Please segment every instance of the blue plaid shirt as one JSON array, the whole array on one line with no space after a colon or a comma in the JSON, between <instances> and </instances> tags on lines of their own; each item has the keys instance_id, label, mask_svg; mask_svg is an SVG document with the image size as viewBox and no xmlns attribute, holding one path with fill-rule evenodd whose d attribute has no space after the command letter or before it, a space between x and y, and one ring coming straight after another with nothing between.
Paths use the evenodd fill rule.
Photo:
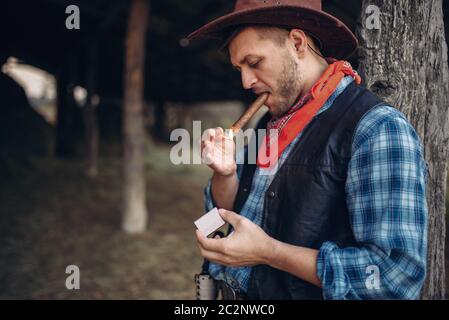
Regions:
<instances>
[{"instance_id":1,"label":"blue plaid shirt","mask_svg":"<svg viewBox=\"0 0 449 320\"><path fill-rule=\"evenodd\" d=\"M331 242L324 242L319 251L317 263L317 274L323 285L323 298L329 299L418 299L425 278L426 270L427 228L427 209L425 193L425 186L427 171L420 140L414 129L399 110L388 106L378 106L367 113L361 120L356 129L353 140L352 152L345 189L351 227L358 246L341 248ZM254 177L249 197L242 208L240 214L260 226L262 221L264 196L275 175L268 175L261 172L262 168L257 168ZM227 267L210 262L209 272L215 279L226 281L230 286L246 291L252 267ZM331 107L335 100L354 79L345 77L332 95L319 111L316 117ZM205 187L205 202L206 212L215 207L211 192L211 182ZM284 151L279 160L279 168L300 138L300 133ZM237 176L241 177L243 165L238 165Z\"/></svg>"}]
</instances>

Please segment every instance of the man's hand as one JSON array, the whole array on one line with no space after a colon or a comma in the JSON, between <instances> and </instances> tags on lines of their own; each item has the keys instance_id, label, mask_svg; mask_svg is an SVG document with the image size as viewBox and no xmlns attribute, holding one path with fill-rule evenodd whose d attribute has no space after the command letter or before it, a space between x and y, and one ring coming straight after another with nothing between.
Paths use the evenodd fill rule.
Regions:
<instances>
[{"instance_id":1,"label":"man's hand","mask_svg":"<svg viewBox=\"0 0 449 320\"><path fill-rule=\"evenodd\" d=\"M268 261L268 256L272 250L272 239L258 226L249 220L231 211L220 209L219 212L222 218L233 226L234 230L228 237L221 239L209 239L196 230L196 234L201 255L206 259L213 262L228 266L251 266L259 264L266 264Z\"/></svg>"},{"instance_id":2,"label":"man's hand","mask_svg":"<svg viewBox=\"0 0 449 320\"><path fill-rule=\"evenodd\" d=\"M212 129L206 130L202 137L201 146L201 154L203 162L209 166L215 173L224 176L229 176L235 173L237 168L235 160L235 144L232 138L226 136L222 128Z\"/></svg>"}]
</instances>

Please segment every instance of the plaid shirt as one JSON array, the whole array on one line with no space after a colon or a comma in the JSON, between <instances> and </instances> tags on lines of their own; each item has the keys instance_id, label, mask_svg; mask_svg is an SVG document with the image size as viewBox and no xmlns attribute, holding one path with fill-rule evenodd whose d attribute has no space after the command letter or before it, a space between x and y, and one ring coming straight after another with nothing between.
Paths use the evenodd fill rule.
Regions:
<instances>
[{"instance_id":1,"label":"plaid shirt","mask_svg":"<svg viewBox=\"0 0 449 320\"><path fill-rule=\"evenodd\" d=\"M427 209L425 193L425 186L427 171L420 140L414 129L401 112L389 106L378 106L371 110L362 118L355 131L345 190L351 227L358 246L341 248L331 242L324 242L319 251L317 263L317 274L323 285L323 298L328 299L417 299L425 278L426 270L427 228ZM264 196L275 175L260 174L263 168L257 168L249 196L242 209L240 214L260 226L262 220ZM252 267L227 267L210 262L209 272L215 279L226 281L230 286L246 291ZM335 100L354 79L345 77L332 95L319 111L316 117L331 107ZM215 207L211 192L211 182L205 187L205 202L206 212ZM279 160L279 168L288 156L293 147L301 137L300 133L284 151ZM237 176L241 177L242 165L238 165Z\"/></svg>"}]
</instances>

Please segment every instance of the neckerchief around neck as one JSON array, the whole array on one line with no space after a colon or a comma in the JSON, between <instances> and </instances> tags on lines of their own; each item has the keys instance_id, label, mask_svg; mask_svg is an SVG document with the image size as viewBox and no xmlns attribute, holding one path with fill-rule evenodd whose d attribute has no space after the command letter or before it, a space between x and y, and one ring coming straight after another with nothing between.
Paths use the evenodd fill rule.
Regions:
<instances>
[{"instance_id":1,"label":"neckerchief around neck","mask_svg":"<svg viewBox=\"0 0 449 320\"><path fill-rule=\"evenodd\" d=\"M273 118L268 122L266 135L258 152L257 165L262 168L269 168L277 163L280 156L285 149L294 139L305 128L336 89L341 80L348 75L353 77L357 85L361 84L361 77L354 71L349 63L345 61L338 61L333 59L329 59L330 64L326 70L308 93L293 105L286 114L279 118L275 119ZM270 146L276 145L275 140L272 140L277 138L277 152L270 150Z\"/></svg>"}]
</instances>

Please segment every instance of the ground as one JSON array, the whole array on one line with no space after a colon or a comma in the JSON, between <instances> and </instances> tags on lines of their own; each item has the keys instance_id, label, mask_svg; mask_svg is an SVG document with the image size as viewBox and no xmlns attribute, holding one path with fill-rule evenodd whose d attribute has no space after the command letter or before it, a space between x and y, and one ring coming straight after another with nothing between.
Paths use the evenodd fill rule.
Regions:
<instances>
[{"instance_id":1,"label":"ground","mask_svg":"<svg viewBox=\"0 0 449 320\"><path fill-rule=\"evenodd\" d=\"M27 159L22 166L16 166L1 177L0 200L1 205L0 228L0 299L195 299L194 274L200 270L202 260L196 246L193 221L203 214L203 197L202 190L210 172L208 168L197 166L174 166L169 163L169 147L152 146L147 153L147 203L149 214L148 230L143 235L133 236L120 232L121 208L120 160L117 155L101 159L99 176L95 181L84 178L82 160L57 160L53 158ZM67 290L65 286L66 276L65 270L68 265L77 265L80 269L81 277L80 290Z\"/></svg>"}]
</instances>

